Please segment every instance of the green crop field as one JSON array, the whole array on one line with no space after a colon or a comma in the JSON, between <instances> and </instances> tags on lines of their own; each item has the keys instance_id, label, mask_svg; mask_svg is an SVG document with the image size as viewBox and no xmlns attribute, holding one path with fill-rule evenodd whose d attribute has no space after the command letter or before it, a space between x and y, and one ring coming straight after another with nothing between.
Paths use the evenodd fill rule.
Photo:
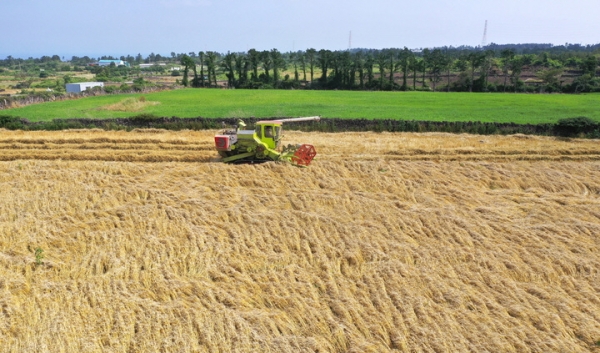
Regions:
<instances>
[{"instance_id":1,"label":"green crop field","mask_svg":"<svg viewBox=\"0 0 600 353\"><path fill-rule=\"evenodd\" d=\"M520 123L552 123L562 118L584 116L600 122L600 94L569 95L549 94L467 93L326 91L181 89L172 91L144 94L146 104L127 108L123 102L127 99L136 101L141 95L108 95L72 100L39 104L4 110L0 114L18 116L34 121L42 121L60 118L105 118L126 117L144 113L160 116L195 117L270 117L319 115L323 117L447 121L511 122Z\"/></svg>"}]
</instances>

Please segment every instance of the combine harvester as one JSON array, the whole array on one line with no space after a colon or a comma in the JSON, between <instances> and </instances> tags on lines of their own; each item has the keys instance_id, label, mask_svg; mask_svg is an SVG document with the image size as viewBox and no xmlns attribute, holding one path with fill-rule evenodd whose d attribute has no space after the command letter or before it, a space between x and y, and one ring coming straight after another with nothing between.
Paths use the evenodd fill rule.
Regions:
<instances>
[{"instance_id":1,"label":"combine harvester","mask_svg":"<svg viewBox=\"0 0 600 353\"><path fill-rule=\"evenodd\" d=\"M286 161L297 166L308 166L316 154L314 146L309 144L295 145L291 144L281 149L282 127L282 123L305 121L320 121L319 115L312 117L306 117L272 120L265 120L256 122L254 130L242 130L246 125L240 119L237 129L224 130L219 134L215 135L215 146L224 163L253 163L271 161Z\"/></svg>"}]
</instances>

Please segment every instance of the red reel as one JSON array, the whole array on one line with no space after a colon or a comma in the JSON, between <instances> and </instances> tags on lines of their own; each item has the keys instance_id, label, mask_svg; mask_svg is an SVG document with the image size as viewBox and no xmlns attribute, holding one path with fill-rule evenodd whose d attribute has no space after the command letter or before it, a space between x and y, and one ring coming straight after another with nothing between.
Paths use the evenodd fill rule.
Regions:
<instances>
[{"instance_id":1,"label":"red reel","mask_svg":"<svg viewBox=\"0 0 600 353\"><path fill-rule=\"evenodd\" d=\"M316 155L316 151L313 145L307 144L302 144L296 151L290 160L295 164L303 166L308 166Z\"/></svg>"}]
</instances>

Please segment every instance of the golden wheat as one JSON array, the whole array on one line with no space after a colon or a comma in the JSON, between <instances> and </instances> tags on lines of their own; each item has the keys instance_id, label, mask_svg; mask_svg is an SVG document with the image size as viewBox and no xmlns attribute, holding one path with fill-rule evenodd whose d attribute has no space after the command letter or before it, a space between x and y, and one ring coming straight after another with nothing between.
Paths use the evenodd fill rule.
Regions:
<instances>
[{"instance_id":1,"label":"golden wheat","mask_svg":"<svg viewBox=\"0 0 600 353\"><path fill-rule=\"evenodd\" d=\"M133 132L76 131L28 132L2 130L0 134L0 226L0 347L7 352L426 352L487 351L510 352L600 352L600 170L598 141L518 136L486 136L431 134L354 133L338 134L286 132L286 142L313 143L319 153L309 168L300 169L287 164L231 165L221 164L212 148L212 132L141 130Z\"/></svg>"}]
</instances>

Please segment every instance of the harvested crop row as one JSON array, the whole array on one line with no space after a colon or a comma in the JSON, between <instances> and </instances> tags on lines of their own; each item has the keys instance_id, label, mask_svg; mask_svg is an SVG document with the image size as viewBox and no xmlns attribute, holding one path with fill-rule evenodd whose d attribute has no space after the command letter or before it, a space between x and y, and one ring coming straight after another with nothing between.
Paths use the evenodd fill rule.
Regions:
<instances>
[{"instance_id":1,"label":"harvested crop row","mask_svg":"<svg viewBox=\"0 0 600 353\"><path fill-rule=\"evenodd\" d=\"M38 144L24 143L0 143L0 150L28 150L39 149L43 150L66 149L102 149L125 150L169 150L192 151L214 151L214 146L205 144L186 144L186 145L166 143L162 142L154 144L142 143L93 143L85 141L85 142L69 144L57 144L52 141Z\"/></svg>"},{"instance_id":2,"label":"harvested crop row","mask_svg":"<svg viewBox=\"0 0 600 353\"><path fill-rule=\"evenodd\" d=\"M508 136L481 136L469 135L394 133L345 133L341 134L319 133L286 132L286 142L297 142L310 143L316 146L319 160L336 159L350 160L358 158L364 159L473 161L487 160L502 161L529 160L550 160L591 161L600 159L600 145L594 140L561 139L520 135ZM153 161L151 158L132 158L126 157L136 154L147 156L154 154L160 155L155 161L169 161L166 150L171 151L172 161L182 161L181 154L189 153L194 156L186 161L212 161L217 155L213 147L213 131L188 131L176 132L152 129L147 132L141 128L132 132L93 130L81 130L54 132L42 132L2 131L0 138L0 160L31 159L52 159L52 151L62 159L83 160L85 155L91 156L89 160L140 161ZM94 153L102 150L114 150L113 155L105 152ZM77 150L88 150L93 153L83 153Z\"/></svg>"}]
</instances>

